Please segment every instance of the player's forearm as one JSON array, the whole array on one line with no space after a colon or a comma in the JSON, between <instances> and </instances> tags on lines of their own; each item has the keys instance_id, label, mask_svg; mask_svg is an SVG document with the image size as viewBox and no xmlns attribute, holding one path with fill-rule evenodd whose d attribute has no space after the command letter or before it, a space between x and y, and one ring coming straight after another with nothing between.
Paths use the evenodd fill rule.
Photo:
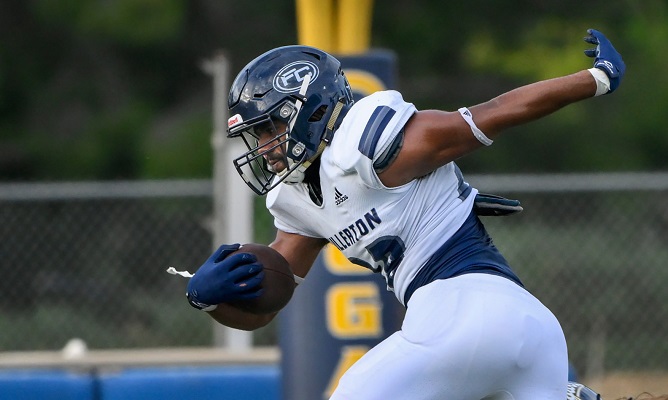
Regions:
<instances>
[{"instance_id":1,"label":"player's forearm","mask_svg":"<svg viewBox=\"0 0 668 400\"><path fill-rule=\"evenodd\" d=\"M251 331L265 326L270 322L271 322L277 313L261 315L248 313L231 306L224 304L219 304L215 310L208 312L209 315L220 324L233 328L247 331Z\"/></svg>"},{"instance_id":2,"label":"player's forearm","mask_svg":"<svg viewBox=\"0 0 668 400\"><path fill-rule=\"evenodd\" d=\"M485 103L470 108L478 126L484 132L491 137L496 136L505 129L535 120L553 113L568 105L587 98L593 97L596 92L596 83L590 72L585 70L566 76L538 82L518 88L503 94Z\"/></svg>"}]
</instances>

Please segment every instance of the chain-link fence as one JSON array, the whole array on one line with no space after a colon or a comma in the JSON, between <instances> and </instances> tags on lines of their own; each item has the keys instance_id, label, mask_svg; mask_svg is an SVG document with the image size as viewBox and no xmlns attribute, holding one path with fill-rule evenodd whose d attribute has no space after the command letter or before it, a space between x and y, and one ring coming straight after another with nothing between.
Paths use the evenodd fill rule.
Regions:
<instances>
[{"instance_id":1,"label":"chain-link fence","mask_svg":"<svg viewBox=\"0 0 668 400\"><path fill-rule=\"evenodd\" d=\"M0 351L60 349L71 337L82 337L91 348L108 348L206 346L212 344L212 321L189 307L183 297L186 280L166 274L167 266L194 271L212 250L212 201L210 181L0 185L0 294ZM502 177L472 176L468 181L483 190L521 199L526 211L516 216L484 219L494 239L529 289L556 313L566 332L572 361L582 373L598 374L609 369L668 369L668 213L668 174L623 175ZM261 340L270 345L274 339L270 327ZM256 229L268 230L265 217L260 219L264 225Z\"/></svg>"},{"instance_id":2,"label":"chain-link fence","mask_svg":"<svg viewBox=\"0 0 668 400\"><path fill-rule=\"evenodd\" d=\"M200 264L211 249L211 185L206 182L167 182L159 184L138 183L14 185L3 188L4 198L0 204L0 256L2 278L0 284L0 347L4 350L37 350L61 348L70 338L81 337L93 348L149 347L210 344L211 323L192 312L184 301L185 280L166 274L169 265L191 270Z\"/></svg>"}]
</instances>

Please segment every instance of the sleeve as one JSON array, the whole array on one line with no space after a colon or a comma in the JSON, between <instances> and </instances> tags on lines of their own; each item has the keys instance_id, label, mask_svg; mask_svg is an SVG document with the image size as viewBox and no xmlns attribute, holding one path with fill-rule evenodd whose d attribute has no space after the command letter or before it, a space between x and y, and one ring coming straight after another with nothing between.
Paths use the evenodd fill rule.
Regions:
<instances>
[{"instance_id":1,"label":"sleeve","mask_svg":"<svg viewBox=\"0 0 668 400\"><path fill-rule=\"evenodd\" d=\"M332 145L333 158L339 167L346 172L356 172L367 186L374 188L384 188L376 173L376 168L382 168L383 161L396 150L401 140L397 137L402 133L404 126L410 118L417 110L413 104L405 102L399 92L393 91L383 91L371 95L361 100L351 108L342 125L336 133Z\"/></svg>"},{"instance_id":2,"label":"sleeve","mask_svg":"<svg viewBox=\"0 0 668 400\"><path fill-rule=\"evenodd\" d=\"M294 193L299 189L295 186L289 186L281 184L269 192L266 196L266 206L268 210L274 218L274 226L278 229L285 232L309 237L320 238L317 233L306 228L301 222L307 214L306 207L303 203L302 198Z\"/></svg>"}]
</instances>

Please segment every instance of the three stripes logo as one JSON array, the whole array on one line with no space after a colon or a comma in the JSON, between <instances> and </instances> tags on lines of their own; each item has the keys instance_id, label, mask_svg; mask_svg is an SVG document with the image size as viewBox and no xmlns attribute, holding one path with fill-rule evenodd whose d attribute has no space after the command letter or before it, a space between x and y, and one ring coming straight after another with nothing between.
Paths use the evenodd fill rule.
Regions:
<instances>
[{"instance_id":1,"label":"three stripes logo","mask_svg":"<svg viewBox=\"0 0 668 400\"><path fill-rule=\"evenodd\" d=\"M339 206L340 205L347 200L348 200L348 196L344 194L342 194L335 186L335 202L336 206Z\"/></svg>"}]
</instances>

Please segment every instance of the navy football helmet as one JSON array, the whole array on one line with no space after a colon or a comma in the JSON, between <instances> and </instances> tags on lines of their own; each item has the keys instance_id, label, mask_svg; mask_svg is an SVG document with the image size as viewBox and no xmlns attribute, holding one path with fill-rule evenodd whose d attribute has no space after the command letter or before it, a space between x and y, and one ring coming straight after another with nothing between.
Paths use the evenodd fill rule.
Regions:
<instances>
[{"instance_id":1,"label":"navy football helmet","mask_svg":"<svg viewBox=\"0 0 668 400\"><path fill-rule=\"evenodd\" d=\"M567 400L601 400L601 396L588 387L582 384L575 382L569 381L567 389Z\"/></svg>"},{"instance_id":2,"label":"navy football helmet","mask_svg":"<svg viewBox=\"0 0 668 400\"><path fill-rule=\"evenodd\" d=\"M312 47L295 45L277 48L264 53L246 65L233 82L228 101L230 116L228 123L228 138L242 137L249 151L233 161L237 171L252 190L261 195L265 194L281 182L298 183L303 181L306 170L322 152L331 139L353 101L352 91L337 59L329 54Z\"/></svg>"}]
</instances>

